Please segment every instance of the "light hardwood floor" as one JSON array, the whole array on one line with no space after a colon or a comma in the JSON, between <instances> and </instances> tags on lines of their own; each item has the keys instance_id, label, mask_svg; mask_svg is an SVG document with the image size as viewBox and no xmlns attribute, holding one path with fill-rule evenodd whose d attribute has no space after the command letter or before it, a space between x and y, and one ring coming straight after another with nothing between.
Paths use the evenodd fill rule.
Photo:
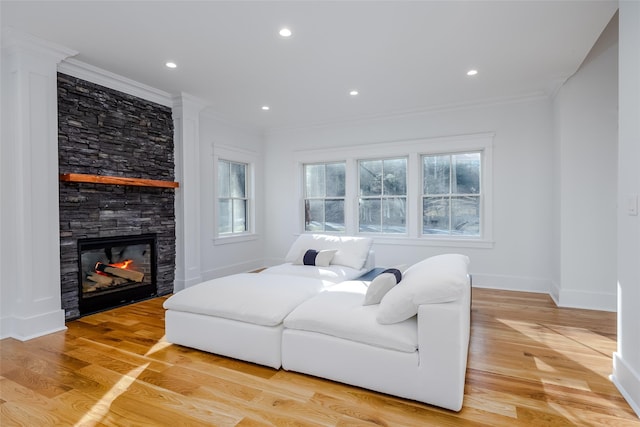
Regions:
<instances>
[{"instance_id":1,"label":"light hardwood floor","mask_svg":"<svg viewBox=\"0 0 640 427\"><path fill-rule=\"evenodd\" d=\"M164 337L163 297L85 317L67 324L69 330L24 342L11 339L0 340L0 426L93 426L204 425L227 426L426 426L430 425L545 426L577 425L590 426L640 426L640 421L608 378L612 368L612 353L616 348L616 317L614 313L572 309L557 309L547 295L479 289L474 289L473 296L471 341L463 410L458 413L304 375L262 367L166 343Z\"/></svg>"}]
</instances>

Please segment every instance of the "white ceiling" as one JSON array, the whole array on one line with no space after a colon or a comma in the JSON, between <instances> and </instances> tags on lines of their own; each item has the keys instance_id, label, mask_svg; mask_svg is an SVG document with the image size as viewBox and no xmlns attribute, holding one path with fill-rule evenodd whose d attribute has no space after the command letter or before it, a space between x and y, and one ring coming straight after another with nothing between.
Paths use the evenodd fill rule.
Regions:
<instances>
[{"instance_id":1,"label":"white ceiling","mask_svg":"<svg viewBox=\"0 0 640 427\"><path fill-rule=\"evenodd\" d=\"M264 130L322 124L530 96L548 95L575 72L617 9L617 1L574 0L518 1L84 1L1 1L2 24L78 51L76 59L173 94L184 92L206 100L215 113L232 121ZM287 25L294 32L292 37L284 40L277 31ZM171 71L163 65L168 59L177 62L178 68ZM478 68L478 76L466 77L467 69ZM356 98L347 94L353 87L361 93ZM260 110L265 103L271 107L270 111Z\"/></svg>"}]
</instances>

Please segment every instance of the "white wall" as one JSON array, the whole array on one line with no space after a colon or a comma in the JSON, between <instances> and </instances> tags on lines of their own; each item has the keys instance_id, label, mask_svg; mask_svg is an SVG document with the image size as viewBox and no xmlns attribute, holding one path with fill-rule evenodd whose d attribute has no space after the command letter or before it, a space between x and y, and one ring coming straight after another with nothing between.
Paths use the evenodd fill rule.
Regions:
<instances>
[{"instance_id":1,"label":"white wall","mask_svg":"<svg viewBox=\"0 0 640 427\"><path fill-rule=\"evenodd\" d=\"M618 345L617 352L614 356L614 367L613 378L615 383L636 412L640 417L640 215L629 215L629 198L635 203L640 192L640 2L632 1L620 1L619 18L619 109L618 202L619 206L618 221L618 265Z\"/></svg>"},{"instance_id":2,"label":"white wall","mask_svg":"<svg viewBox=\"0 0 640 427\"><path fill-rule=\"evenodd\" d=\"M263 135L256 130L227 122L205 111L200 116L200 188L201 194L200 237L202 278L206 280L225 275L252 270L263 266L263 227L264 186L262 157L263 159ZM240 158L253 160L254 180L252 184L255 197L255 213L254 224L256 236L248 239L215 239L215 214L214 209L215 185L217 178L214 173L214 154L222 149L233 156L235 150Z\"/></svg>"},{"instance_id":3,"label":"white wall","mask_svg":"<svg viewBox=\"0 0 640 427\"><path fill-rule=\"evenodd\" d=\"M296 183L299 179L295 164L296 150L356 146L366 155L368 144L376 143L490 132L495 133L493 148L493 231L494 243L492 248L444 247L417 245L392 245L378 242L374 243L377 265L394 265L400 263L412 263L433 254L453 251L470 255L472 262L471 271L474 275L474 285L491 287L549 292L551 275L552 181L552 144L551 107L548 99L530 99L517 102L384 118L330 127L282 130L268 134L265 141L265 196L266 227L265 250L267 262L275 263L283 258L290 244L299 232L296 215L300 201Z\"/></svg>"},{"instance_id":4,"label":"white wall","mask_svg":"<svg viewBox=\"0 0 640 427\"><path fill-rule=\"evenodd\" d=\"M554 233L555 263L552 295L559 305L616 311L616 247L617 236L616 219L618 112L618 19L615 15L579 69L560 89L554 100L555 161L557 166L554 171L556 191L554 214L558 232Z\"/></svg>"},{"instance_id":5,"label":"white wall","mask_svg":"<svg viewBox=\"0 0 640 427\"><path fill-rule=\"evenodd\" d=\"M262 221L263 194L262 136L257 130L226 121L209 110L203 100L184 93L173 98L173 112L175 129L176 177L182 183L176 194L176 275L175 292L209 279L240 272L249 271L263 266ZM252 234L247 236L218 238L216 234L216 173L215 164L222 151L224 159L249 163L253 179L249 186L255 196L251 201L254 207L252 221Z\"/></svg>"}]
</instances>

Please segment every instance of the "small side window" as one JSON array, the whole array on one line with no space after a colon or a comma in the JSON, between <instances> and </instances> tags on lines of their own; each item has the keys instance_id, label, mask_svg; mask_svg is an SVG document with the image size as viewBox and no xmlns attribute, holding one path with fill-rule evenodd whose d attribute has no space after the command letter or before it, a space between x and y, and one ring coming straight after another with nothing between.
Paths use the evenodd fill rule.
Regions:
<instances>
[{"instance_id":1,"label":"small side window","mask_svg":"<svg viewBox=\"0 0 640 427\"><path fill-rule=\"evenodd\" d=\"M246 233L249 229L249 201L247 184L248 182L248 170L249 166L246 164L220 159L218 162L218 232L219 236Z\"/></svg>"}]
</instances>

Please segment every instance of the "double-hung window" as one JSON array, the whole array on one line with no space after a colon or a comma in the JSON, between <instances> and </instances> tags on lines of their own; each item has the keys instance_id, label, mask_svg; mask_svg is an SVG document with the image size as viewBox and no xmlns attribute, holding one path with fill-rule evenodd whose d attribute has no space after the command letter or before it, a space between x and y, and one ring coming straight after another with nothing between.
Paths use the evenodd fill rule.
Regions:
<instances>
[{"instance_id":1,"label":"double-hung window","mask_svg":"<svg viewBox=\"0 0 640 427\"><path fill-rule=\"evenodd\" d=\"M334 163L307 164L303 165L304 186L304 201L305 231L340 232L345 232L345 172L346 166L345 162L336 162Z\"/></svg>"},{"instance_id":2,"label":"double-hung window","mask_svg":"<svg viewBox=\"0 0 640 427\"><path fill-rule=\"evenodd\" d=\"M422 193L422 235L442 235L476 237L481 236L481 161L482 157L480 152L422 155L422 174L423 178Z\"/></svg>"},{"instance_id":3,"label":"double-hung window","mask_svg":"<svg viewBox=\"0 0 640 427\"><path fill-rule=\"evenodd\" d=\"M218 235L222 236L239 234L249 232L249 192L247 187L249 179L248 180L249 164L220 159L218 161Z\"/></svg>"},{"instance_id":4,"label":"double-hung window","mask_svg":"<svg viewBox=\"0 0 640 427\"><path fill-rule=\"evenodd\" d=\"M396 158L363 160L358 161L359 185L359 215L358 232L368 233L407 234L407 157Z\"/></svg>"}]
</instances>

